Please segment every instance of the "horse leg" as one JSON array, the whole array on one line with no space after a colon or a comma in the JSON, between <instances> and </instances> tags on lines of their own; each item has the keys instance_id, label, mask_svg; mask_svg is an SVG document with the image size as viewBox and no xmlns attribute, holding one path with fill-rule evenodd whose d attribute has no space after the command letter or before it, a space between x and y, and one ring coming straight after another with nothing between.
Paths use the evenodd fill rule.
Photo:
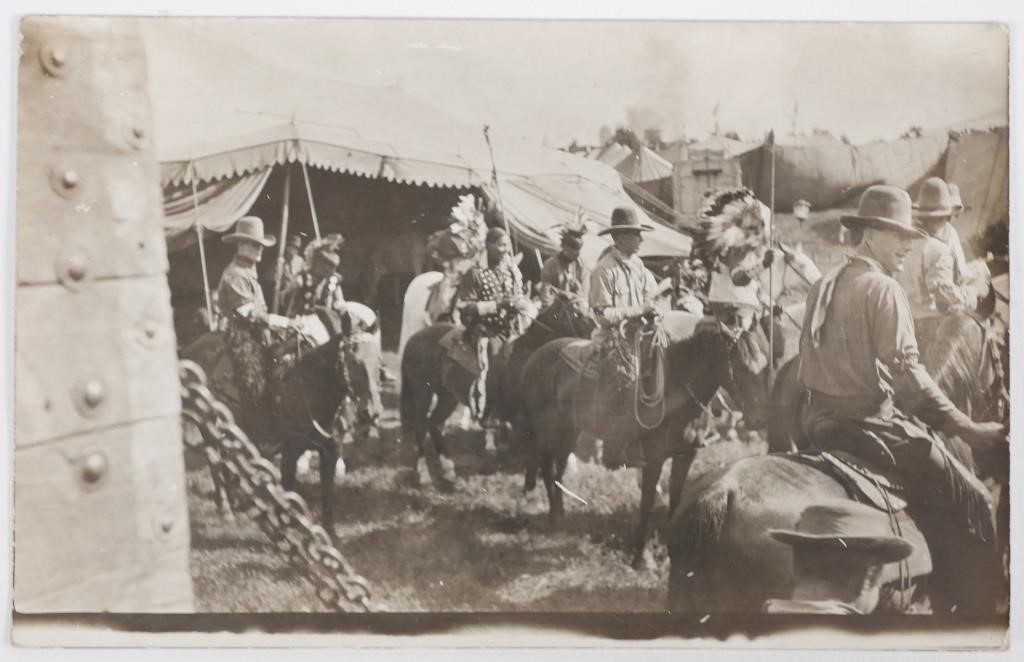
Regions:
<instances>
[{"instance_id":1,"label":"horse leg","mask_svg":"<svg viewBox=\"0 0 1024 662\"><path fill-rule=\"evenodd\" d=\"M669 517L671 517L682 498L683 488L689 471L696 456L696 449L691 447L686 450L673 454L669 485Z\"/></svg>"},{"instance_id":2,"label":"horse leg","mask_svg":"<svg viewBox=\"0 0 1024 662\"><path fill-rule=\"evenodd\" d=\"M219 514L227 521L233 521L235 518L233 509L228 494L226 487L227 482L231 480L231 475L223 468L210 463L209 468L214 487L214 498L216 502Z\"/></svg>"},{"instance_id":3,"label":"horse leg","mask_svg":"<svg viewBox=\"0 0 1024 662\"><path fill-rule=\"evenodd\" d=\"M557 524L560 517L560 492L555 484L554 471L554 462L550 450L546 449L540 453L539 463L541 475L544 483L549 504L549 523L553 526Z\"/></svg>"},{"instance_id":4,"label":"horse leg","mask_svg":"<svg viewBox=\"0 0 1024 662\"><path fill-rule=\"evenodd\" d=\"M282 487L288 491L295 491L297 483L296 477L298 460L305 450L302 445L291 440L286 440L281 450L281 464L280 466Z\"/></svg>"},{"instance_id":5,"label":"horse leg","mask_svg":"<svg viewBox=\"0 0 1024 662\"><path fill-rule=\"evenodd\" d=\"M641 496L639 518L634 541L634 552L631 564L634 570L642 570L645 566L645 556L648 526L655 500L657 483L660 475L663 462L650 460L645 463L642 471L641 484Z\"/></svg>"},{"instance_id":6,"label":"horse leg","mask_svg":"<svg viewBox=\"0 0 1024 662\"><path fill-rule=\"evenodd\" d=\"M443 427L445 422L455 409L458 402L449 392L445 391L438 394L437 404L429 418L429 434L433 444L441 470L442 480L446 487L452 487L456 481L456 475L454 469L454 462L448 457L447 446L443 431Z\"/></svg>"},{"instance_id":7,"label":"horse leg","mask_svg":"<svg viewBox=\"0 0 1024 662\"><path fill-rule=\"evenodd\" d=\"M334 444L329 441L319 447L320 461L319 474L320 472L321 506L322 525L333 540L335 538L333 510L334 482L339 454Z\"/></svg>"}]
</instances>

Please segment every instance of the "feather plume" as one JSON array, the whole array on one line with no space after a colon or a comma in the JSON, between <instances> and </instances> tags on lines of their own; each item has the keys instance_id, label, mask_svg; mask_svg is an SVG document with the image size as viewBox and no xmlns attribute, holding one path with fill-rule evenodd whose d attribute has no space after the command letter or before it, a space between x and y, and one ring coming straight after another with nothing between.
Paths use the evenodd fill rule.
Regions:
<instances>
[{"instance_id":1,"label":"feather plume","mask_svg":"<svg viewBox=\"0 0 1024 662\"><path fill-rule=\"evenodd\" d=\"M343 236L339 233L334 233L326 235L320 239L311 241L304 250L304 257L307 264L312 264L313 254L325 252L332 253L337 253L344 242Z\"/></svg>"},{"instance_id":2,"label":"feather plume","mask_svg":"<svg viewBox=\"0 0 1024 662\"><path fill-rule=\"evenodd\" d=\"M700 228L697 244L697 249L709 263L714 263L729 253L744 252L759 252L767 247L767 232L770 215L768 207L758 200L749 188L716 189L706 194L699 214Z\"/></svg>"}]
</instances>

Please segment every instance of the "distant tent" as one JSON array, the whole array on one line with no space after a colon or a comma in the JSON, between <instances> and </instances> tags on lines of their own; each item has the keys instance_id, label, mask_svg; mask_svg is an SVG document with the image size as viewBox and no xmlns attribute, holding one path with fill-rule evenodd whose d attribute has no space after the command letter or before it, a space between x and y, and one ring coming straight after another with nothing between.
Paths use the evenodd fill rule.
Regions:
<instances>
[{"instance_id":1,"label":"distant tent","mask_svg":"<svg viewBox=\"0 0 1024 662\"><path fill-rule=\"evenodd\" d=\"M672 177L672 164L649 148L645 146L640 146L614 167L624 177L634 182L641 183L660 180Z\"/></svg>"},{"instance_id":2,"label":"distant tent","mask_svg":"<svg viewBox=\"0 0 1024 662\"><path fill-rule=\"evenodd\" d=\"M596 154L592 156L593 159L614 167L632 154L632 152L628 146L615 142L613 142L599 149Z\"/></svg>"},{"instance_id":3,"label":"distant tent","mask_svg":"<svg viewBox=\"0 0 1024 662\"><path fill-rule=\"evenodd\" d=\"M955 221L959 233L964 239L984 235L996 225L1009 222L1009 129L1005 127L992 131L953 136L946 159L945 180L958 184L966 209Z\"/></svg>"},{"instance_id":4,"label":"distant tent","mask_svg":"<svg viewBox=\"0 0 1024 662\"><path fill-rule=\"evenodd\" d=\"M948 131L929 132L920 137L856 146L849 145L832 136L822 135L778 138L775 147L775 199L777 209L791 209L794 202L804 198L815 208L828 208L855 203L856 196L870 185L883 183L913 189L928 176L943 174L945 155L949 141ZM763 146L740 155L743 183L754 190L761 199L768 200L771 186L770 160L768 151Z\"/></svg>"},{"instance_id":5,"label":"distant tent","mask_svg":"<svg viewBox=\"0 0 1024 662\"><path fill-rule=\"evenodd\" d=\"M430 188L480 189L507 204L507 218L515 237L529 247L550 253L558 250L560 226L573 220L580 206L596 225L607 225L615 205L634 206L615 171L606 164L492 132L488 146L481 127L468 126L397 88L360 87L311 78L293 71L285 71L189 30L186 21L163 19L142 24L150 71L150 83L156 127L155 140L165 194L167 236L171 249L181 246L197 218L205 228L218 232L226 230L260 195L273 168L292 163L332 172ZM690 238L660 225L641 255L684 255L689 252ZM516 209L537 208L524 202L526 197L543 202L546 211L538 216L522 216ZM195 198L201 203L198 211L192 208Z\"/></svg>"}]
</instances>

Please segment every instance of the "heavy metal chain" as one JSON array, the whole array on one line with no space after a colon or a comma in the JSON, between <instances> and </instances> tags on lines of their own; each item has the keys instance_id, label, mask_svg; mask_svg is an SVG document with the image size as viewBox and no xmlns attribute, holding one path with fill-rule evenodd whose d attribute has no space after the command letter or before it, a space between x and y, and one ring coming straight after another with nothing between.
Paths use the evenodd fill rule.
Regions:
<instances>
[{"instance_id":1,"label":"heavy metal chain","mask_svg":"<svg viewBox=\"0 0 1024 662\"><path fill-rule=\"evenodd\" d=\"M326 531L310 518L308 507L301 496L282 487L278 470L261 454L235 422L231 410L214 396L208 388L203 370L192 361L181 361L180 374L183 419L195 425L201 433L199 441L186 441L191 448L202 451L213 470L223 470L231 477L223 482L233 504L247 513L281 552L306 574L315 586L318 599L331 610L371 612L369 586L334 546Z\"/></svg>"}]
</instances>

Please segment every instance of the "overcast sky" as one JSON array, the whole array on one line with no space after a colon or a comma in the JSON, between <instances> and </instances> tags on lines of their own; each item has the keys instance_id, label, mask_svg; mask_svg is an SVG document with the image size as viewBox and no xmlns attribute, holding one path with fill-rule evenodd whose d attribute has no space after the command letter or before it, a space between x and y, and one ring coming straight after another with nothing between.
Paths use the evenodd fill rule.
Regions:
<instances>
[{"instance_id":1,"label":"overcast sky","mask_svg":"<svg viewBox=\"0 0 1024 662\"><path fill-rule=\"evenodd\" d=\"M574 140L593 145L602 125L630 124L636 130L659 125L670 138L684 132L700 138L714 127L713 109L718 106L721 131L735 130L745 139L760 139L771 127L783 134L791 131L795 107L798 133L821 127L859 142L896 137L909 126L940 127L959 121L1005 117L1007 106L1007 37L999 26L982 24L827 24L632 22L425 21L204 19L188 22L190 28L284 67L350 83L399 86L458 118L560 146Z\"/></svg>"}]
</instances>

